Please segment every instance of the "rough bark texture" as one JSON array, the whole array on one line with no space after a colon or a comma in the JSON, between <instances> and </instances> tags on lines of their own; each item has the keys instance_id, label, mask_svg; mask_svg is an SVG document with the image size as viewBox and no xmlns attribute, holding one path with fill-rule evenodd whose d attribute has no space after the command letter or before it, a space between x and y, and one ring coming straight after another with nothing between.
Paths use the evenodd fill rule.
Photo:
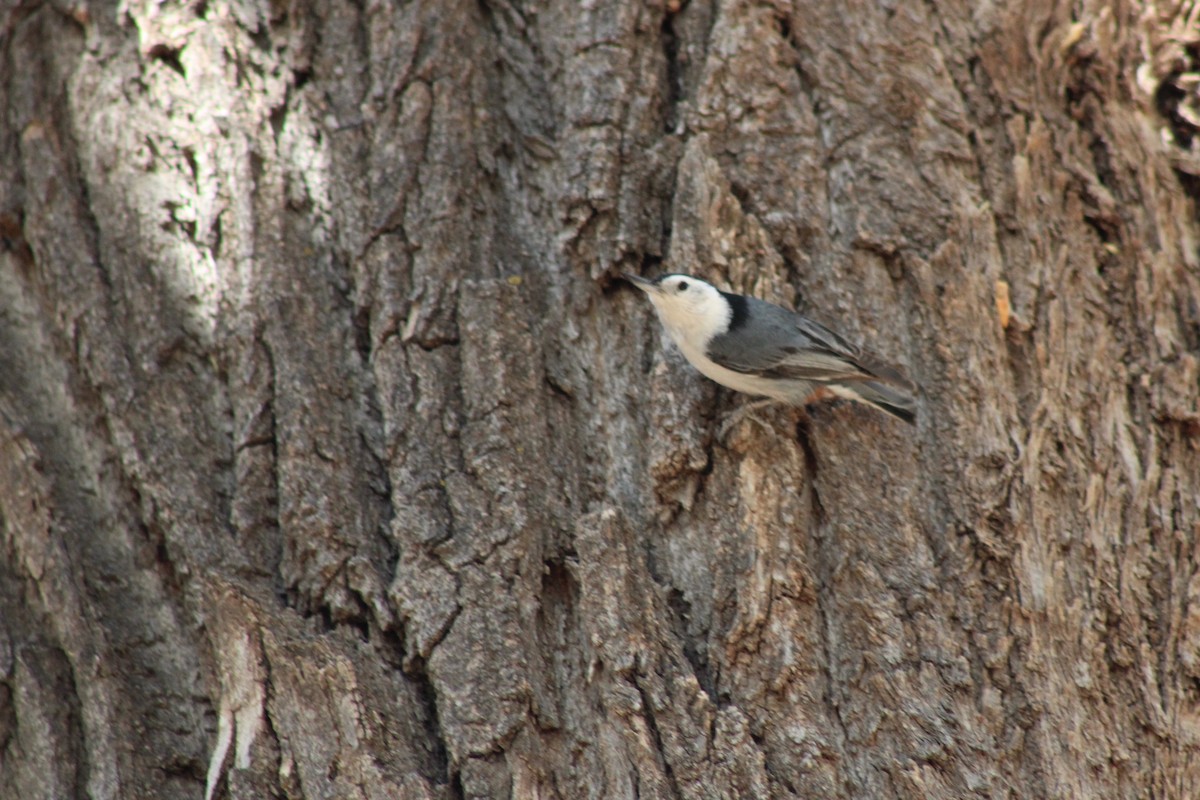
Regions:
<instances>
[{"instance_id":1,"label":"rough bark texture","mask_svg":"<svg viewBox=\"0 0 1200 800\"><path fill-rule=\"evenodd\" d=\"M56 3L0 5L0 797L11 798L964 798L1193 798L1200 783L1200 220L1196 3L685 0L561 3L488 0ZM667 350L647 304L613 278L619 270L688 272L800 308L905 367L923 388L918 427L842 402L771 412L717 440L718 418L737 403Z\"/></svg>"}]
</instances>

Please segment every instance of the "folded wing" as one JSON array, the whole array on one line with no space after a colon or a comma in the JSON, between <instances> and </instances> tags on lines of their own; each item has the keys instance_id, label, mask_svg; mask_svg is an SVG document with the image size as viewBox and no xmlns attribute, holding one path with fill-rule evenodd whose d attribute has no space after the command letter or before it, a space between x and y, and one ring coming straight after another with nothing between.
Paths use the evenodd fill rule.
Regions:
<instances>
[{"instance_id":1,"label":"folded wing","mask_svg":"<svg viewBox=\"0 0 1200 800\"><path fill-rule=\"evenodd\" d=\"M727 333L714 337L708 345L707 355L714 362L733 371L775 380L791 380L826 386L882 408L910 422L915 418L915 387L900 371L856 347L825 326L781 307L752 298L744 298L750 305L748 317L754 320L754 325L734 325Z\"/></svg>"}]
</instances>

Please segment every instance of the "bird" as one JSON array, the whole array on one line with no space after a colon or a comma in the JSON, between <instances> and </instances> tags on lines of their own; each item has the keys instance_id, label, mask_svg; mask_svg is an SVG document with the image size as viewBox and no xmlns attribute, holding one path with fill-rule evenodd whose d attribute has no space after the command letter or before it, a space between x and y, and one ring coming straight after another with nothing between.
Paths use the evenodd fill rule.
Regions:
<instances>
[{"instance_id":1,"label":"bird","mask_svg":"<svg viewBox=\"0 0 1200 800\"><path fill-rule=\"evenodd\" d=\"M822 388L838 396L875 407L915 425L917 408L915 385L898 370L853 345L827 327L796 312L758 298L721 291L713 285L695 276L670 272L652 280L624 272L621 277L646 294L665 330L688 361L704 375L727 388L794 406L803 405Z\"/></svg>"}]
</instances>

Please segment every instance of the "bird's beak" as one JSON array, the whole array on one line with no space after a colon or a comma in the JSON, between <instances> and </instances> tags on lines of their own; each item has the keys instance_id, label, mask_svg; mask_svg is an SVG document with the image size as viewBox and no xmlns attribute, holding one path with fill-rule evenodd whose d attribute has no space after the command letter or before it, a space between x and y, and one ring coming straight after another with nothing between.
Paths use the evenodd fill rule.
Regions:
<instances>
[{"instance_id":1,"label":"bird's beak","mask_svg":"<svg viewBox=\"0 0 1200 800\"><path fill-rule=\"evenodd\" d=\"M653 281L625 272L620 273L624 279L643 291L649 293L657 293L659 289L658 284Z\"/></svg>"}]
</instances>

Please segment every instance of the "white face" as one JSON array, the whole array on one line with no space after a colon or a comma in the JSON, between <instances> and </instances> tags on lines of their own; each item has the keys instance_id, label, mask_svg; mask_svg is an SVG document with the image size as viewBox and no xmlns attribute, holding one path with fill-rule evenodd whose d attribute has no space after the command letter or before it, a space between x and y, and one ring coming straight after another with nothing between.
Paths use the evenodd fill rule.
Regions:
<instances>
[{"instance_id":1,"label":"white face","mask_svg":"<svg viewBox=\"0 0 1200 800\"><path fill-rule=\"evenodd\" d=\"M664 277L657 284L657 290L647 290L647 295L655 307L664 326L677 342L702 347L714 336L726 330L732 313L730 306L715 287L701 280L685 275L672 274Z\"/></svg>"}]
</instances>

